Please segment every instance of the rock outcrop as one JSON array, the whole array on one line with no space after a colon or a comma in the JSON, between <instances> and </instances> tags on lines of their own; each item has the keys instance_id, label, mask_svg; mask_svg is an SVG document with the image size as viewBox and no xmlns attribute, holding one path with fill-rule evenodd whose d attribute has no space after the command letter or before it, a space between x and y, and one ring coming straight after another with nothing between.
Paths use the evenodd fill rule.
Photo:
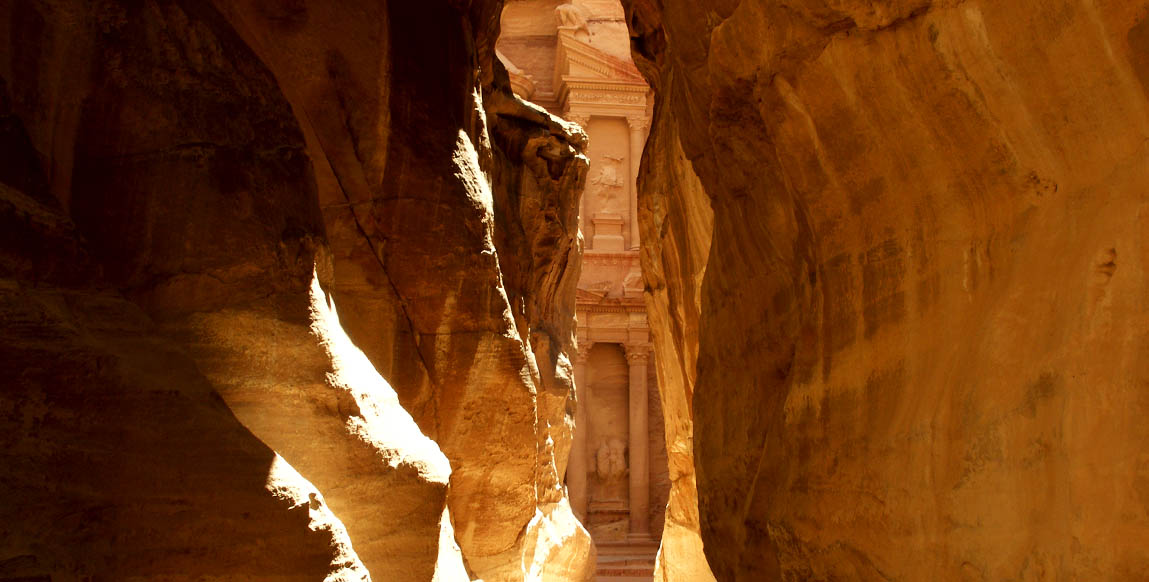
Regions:
<instances>
[{"instance_id":1,"label":"rock outcrop","mask_svg":"<svg viewBox=\"0 0 1149 582\"><path fill-rule=\"evenodd\" d=\"M586 166L582 131L513 98L505 71L498 70L492 42L497 32L499 3L476 3L467 10L448 2L404 3L318 2L301 4L289 13L268 12L264 3L251 1L218 4L273 72L302 119L311 159L317 160L318 196L334 255L333 286L348 334L392 384L422 430L437 442L452 465L450 504L459 542L471 571L487 580L514 579L530 569L531 524L539 513L564 535L573 557L585 554L586 533L561 505L560 471L570 445L571 404L569 350L573 341L573 287L578 275L577 208Z\"/></svg>"},{"instance_id":2,"label":"rock outcrop","mask_svg":"<svg viewBox=\"0 0 1149 582\"><path fill-rule=\"evenodd\" d=\"M0 540L0 577L13 580L145 579L187 581L206 579L359 581L370 579L342 524L332 515L319 491L236 419L186 352L159 331L147 314L107 283L59 200L53 197L35 143L46 136L29 132L5 91L0 100L1 147L6 157L0 175L0 363L7 380L0 394L1 494L6 500L0 511L5 524Z\"/></svg>"},{"instance_id":3,"label":"rock outcrop","mask_svg":"<svg viewBox=\"0 0 1149 582\"><path fill-rule=\"evenodd\" d=\"M1149 5L1142 1L1107 3L1074 0L1001 2L908 0L891 2L750 0L713 2L629 0L626 4L636 59L660 96L651 144L679 141L687 163L647 152L642 190L651 303L669 305L660 330L660 361L678 357L686 379L697 341L693 412L701 529L707 558L719 580L956 580L1139 579L1149 566L1149 430L1141 420L1149 409L1149 324L1146 288L1149 260L1148 151ZM696 188L660 189L694 170L714 212L712 227L689 213L700 204ZM687 283L672 278L704 271L699 309ZM692 254L708 240L707 260Z\"/></svg>"},{"instance_id":4,"label":"rock outcrop","mask_svg":"<svg viewBox=\"0 0 1149 582\"><path fill-rule=\"evenodd\" d=\"M573 343L573 292L580 250L576 208L586 166L582 131L515 99L493 56L500 2L82 2L18 2L0 9L3 89L3 233L0 237L5 326L0 354L17 387L2 396L9 474L1 483L15 526L0 537L0 575L152 579L353 580L457 580L588 579L593 562L587 534L572 516L559 479L569 447L573 409L569 352Z\"/></svg>"}]
</instances>

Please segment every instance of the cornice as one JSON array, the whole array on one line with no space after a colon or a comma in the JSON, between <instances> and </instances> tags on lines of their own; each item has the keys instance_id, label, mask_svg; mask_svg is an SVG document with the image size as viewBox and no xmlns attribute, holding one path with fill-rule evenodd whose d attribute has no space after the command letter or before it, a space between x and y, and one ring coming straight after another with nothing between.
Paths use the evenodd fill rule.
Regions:
<instances>
[{"instance_id":1,"label":"cornice","mask_svg":"<svg viewBox=\"0 0 1149 582\"><path fill-rule=\"evenodd\" d=\"M612 79L598 79L581 77L563 76L563 84L569 89L601 90L606 91L633 93L640 94L644 96L649 92L649 88L644 84L636 84L623 82Z\"/></svg>"},{"instance_id":2,"label":"cornice","mask_svg":"<svg viewBox=\"0 0 1149 582\"><path fill-rule=\"evenodd\" d=\"M583 300L576 301L576 307L581 310L591 313L646 313L646 308L645 301L641 298L615 298L604 301L611 301L610 303L594 302Z\"/></svg>"},{"instance_id":3,"label":"cornice","mask_svg":"<svg viewBox=\"0 0 1149 582\"><path fill-rule=\"evenodd\" d=\"M617 118L621 119L635 115L643 115L647 108L646 97L632 94L614 93L609 94L584 91L571 93L564 90L560 106L563 111L594 117Z\"/></svg>"},{"instance_id":4,"label":"cornice","mask_svg":"<svg viewBox=\"0 0 1149 582\"><path fill-rule=\"evenodd\" d=\"M616 252L612 251L601 252L597 252L592 249L583 252L582 258L583 264L609 265L616 265L632 263L636 263L640 261L641 257L637 250Z\"/></svg>"}]
</instances>

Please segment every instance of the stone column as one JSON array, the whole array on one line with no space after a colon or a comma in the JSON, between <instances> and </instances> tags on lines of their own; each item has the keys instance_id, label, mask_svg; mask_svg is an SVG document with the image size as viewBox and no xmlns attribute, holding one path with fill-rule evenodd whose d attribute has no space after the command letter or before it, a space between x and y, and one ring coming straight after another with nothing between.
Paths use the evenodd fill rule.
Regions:
<instances>
[{"instance_id":1,"label":"stone column","mask_svg":"<svg viewBox=\"0 0 1149 582\"><path fill-rule=\"evenodd\" d=\"M630 130L629 138L630 152L629 156L630 160L630 243L629 248L636 250L639 246L639 231L637 193L637 182L643 148L645 143L647 131L650 125L650 120L645 117L628 117L627 120Z\"/></svg>"},{"instance_id":2,"label":"stone column","mask_svg":"<svg viewBox=\"0 0 1149 582\"><path fill-rule=\"evenodd\" d=\"M649 349L646 344L630 344L625 346L627 359L629 366L629 467L630 533L632 537L648 537L650 533L649 518L649 450L647 372Z\"/></svg>"},{"instance_id":3,"label":"stone column","mask_svg":"<svg viewBox=\"0 0 1149 582\"><path fill-rule=\"evenodd\" d=\"M575 516L585 523L587 507L587 418L586 414L589 390L586 366L587 359L591 345L589 342L585 347L581 345L574 354L575 395L576 399L574 434L566 478L571 506Z\"/></svg>"},{"instance_id":4,"label":"stone column","mask_svg":"<svg viewBox=\"0 0 1149 582\"><path fill-rule=\"evenodd\" d=\"M593 248L592 241L586 226L590 224L590 217L586 205L585 191L580 197L579 208L579 228L584 237L584 248L588 249ZM564 116L565 119L581 126L585 132L589 133L589 125L590 115L572 112L567 112Z\"/></svg>"}]
</instances>

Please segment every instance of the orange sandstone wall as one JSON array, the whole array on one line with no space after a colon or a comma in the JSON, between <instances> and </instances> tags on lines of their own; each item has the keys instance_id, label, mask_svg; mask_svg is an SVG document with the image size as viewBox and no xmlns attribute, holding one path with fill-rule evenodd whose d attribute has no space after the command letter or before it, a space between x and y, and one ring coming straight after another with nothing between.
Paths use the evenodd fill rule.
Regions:
<instances>
[{"instance_id":1,"label":"orange sandstone wall","mask_svg":"<svg viewBox=\"0 0 1149 582\"><path fill-rule=\"evenodd\" d=\"M1149 382L1149 294L1149 164L1149 59L1149 3L1081 0L818 2L630 0L626 4L636 58L660 95L651 144L679 137L684 159L676 162L646 152L643 186L645 247L652 300L672 316L659 323L659 360L684 360L683 375L696 372L692 402L701 532L707 558L719 580L970 580L1141 579L1149 566ZM678 233L693 220L698 198L692 189L664 189L689 169L696 173L714 216L693 238ZM687 274L705 272L698 300L658 275L685 266ZM678 239L711 244L706 260L664 250Z\"/></svg>"},{"instance_id":2,"label":"orange sandstone wall","mask_svg":"<svg viewBox=\"0 0 1149 582\"><path fill-rule=\"evenodd\" d=\"M655 351L670 484L655 575L656 581L688 580L702 582L715 579L705 559L700 531L695 464L693 398L696 380L702 284L710 245L713 216L706 193L683 153L677 126L665 113L664 106L658 106L652 132L644 152L639 201L644 279L651 332Z\"/></svg>"}]
</instances>

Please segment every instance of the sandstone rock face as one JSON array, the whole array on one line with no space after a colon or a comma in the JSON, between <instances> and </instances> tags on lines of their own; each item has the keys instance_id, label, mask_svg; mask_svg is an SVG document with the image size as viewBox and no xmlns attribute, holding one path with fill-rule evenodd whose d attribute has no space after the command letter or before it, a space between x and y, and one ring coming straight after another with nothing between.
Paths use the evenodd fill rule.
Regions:
<instances>
[{"instance_id":1,"label":"sandstone rock face","mask_svg":"<svg viewBox=\"0 0 1149 582\"><path fill-rule=\"evenodd\" d=\"M497 3L478 3L466 10L449 3L313 3L301 4L290 18L268 13L261 2L220 3L271 68L307 124L308 149L317 166L319 197L334 253L334 288L348 333L393 385L423 431L435 439L452 464L450 504L458 538L471 571L487 580L518 579L535 567L531 525L540 515L573 552L563 559L573 564L584 562L586 533L569 512L559 480L571 441L571 369L568 354L573 342L573 297L579 254L577 208L586 169L582 131L514 98L504 71L496 71L493 45L499 11ZM570 579L583 579L576 565Z\"/></svg>"},{"instance_id":2,"label":"sandstone rock face","mask_svg":"<svg viewBox=\"0 0 1149 582\"><path fill-rule=\"evenodd\" d=\"M24 163L5 166L0 181L0 321L0 367L7 377L0 395L0 436L3 447L0 492L6 500L0 511L5 524L0 540L0 577L23 580L202 580L207 579L368 581L369 577L340 521L332 515L319 491L236 419L186 353L159 333L155 324L138 306L101 283L72 222L52 198L27 130L5 99L0 114L6 130L0 141L6 154Z\"/></svg>"},{"instance_id":3,"label":"sandstone rock face","mask_svg":"<svg viewBox=\"0 0 1149 582\"><path fill-rule=\"evenodd\" d=\"M676 125L662 118L655 121L664 129L651 135L644 157L645 174L640 174L640 219L642 223L642 257L649 318L656 352L671 488L666 505L662 538L654 574L656 582L687 580L702 582L715 579L704 556L700 532L693 438L693 396L696 379L701 290L713 224L713 216L706 193L683 153Z\"/></svg>"},{"instance_id":4,"label":"sandstone rock face","mask_svg":"<svg viewBox=\"0 0 1149 582\"><path fill-rule=\"evenodd\" d=\"M3 31L3 185L4 370L15 370L18 390L4 393L5 430L18 471L1 485L25 526L0 538L0 574L183 579L357 579L396 580L584 580L590 576L589 537L571 514L559 481L570 443L574 284L578 275L577 207L586 165L581 131L515 99L493 53L500 3L264 2L72 2L61 0L7 6L0 10ZM44 415L79 418L45 431ZM126 557L119 545L140 548L141 558ZM153 464L157 477L135 474Z\"/></svg>"},{"instance_id":5,"label":"sandstone rock face","mask_svg":"<svg viewBox=\"0 0 1149 582\"><path fill-rule=\"evenodd\" d=\"M891 2L745 0L712 2L633 0L626 4L636 58L660 96L652 144L679 137L686 163L647 154L644 178L645 240L652 303L666 302L670 316L661 323L659 360L677 356L688 379L694 341L698 351L694 395L694 434L702 535L708 560L719 580L968 580L1141 579L1149 564L1149 431L1141 421L1149 407L1149 324L1146 288L1149 259L1147 48L1146 2L911 0ZM701 204L695 188L662 189L693 169L715 213L710 227L689 212ZM698 274L705 269L697 325L687 315L700 301L669 273ZM705 262L694 253L708 239L711 247Z\"/></svg>"}]
</instances>

